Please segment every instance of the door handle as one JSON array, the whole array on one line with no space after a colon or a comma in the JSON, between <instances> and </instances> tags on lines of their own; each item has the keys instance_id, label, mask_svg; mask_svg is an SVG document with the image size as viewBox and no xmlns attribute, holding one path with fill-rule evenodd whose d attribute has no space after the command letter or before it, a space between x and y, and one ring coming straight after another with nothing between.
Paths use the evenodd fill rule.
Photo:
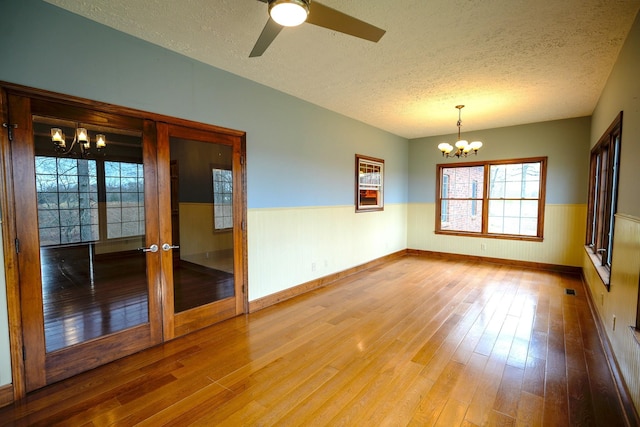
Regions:
<instances>
[{"instance_id":1,"label":"door handle","mask_svg":"<svg viewBox=\"0 0 640 427\"><path fill-rule=\"evenodd\" d=\"M150 247L146 248L138 248L138 249L143 251L144 252L149 252L156 253L158 250L158 245L154 244L153 243Z\"/></svg>"},{"instance_id":2,"label":"door handle","mask_svg":"<svg viewBox=\"0 0 640 427\"><path fill-rule=\"evenodd\" d=\"M179 245L171 245L167 243L164 243L162 246L163 251L169 251L171 249L178 249L179 247Z\"/></svg>"}]
</instances>

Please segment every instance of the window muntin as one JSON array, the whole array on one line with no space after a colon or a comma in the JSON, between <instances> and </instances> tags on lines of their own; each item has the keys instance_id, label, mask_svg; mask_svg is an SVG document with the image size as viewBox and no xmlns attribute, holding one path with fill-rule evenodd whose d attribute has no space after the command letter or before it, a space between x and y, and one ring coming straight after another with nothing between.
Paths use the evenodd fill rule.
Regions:
<instances>
[{"instance_id":1,"label":"window muntin","mask_svg":"<svg viewBox=\"0 0 640 427\"><path fill-rule=\"evenodd\" d=\"M546 157L541 158L519 159L501 161L438 165L438 200L436 204L440 211L436 216L436 232L440 233L538 240L543 238L544 187L546 170Z\"/></svg>"},{"instance_id":2,"label":"window muntin","mask_svg":"<svg viewBox=\"0 0 640 427\"><path fill-rule=\"evenodd\" d=\"M382 210L384 205L383 193L384 173L384 160L360 155L356 155L356 212L363 211Z\"/></svg>"},{"instance_id":3,"label":"window muntin","mask_svg":"<svg viewBox=\"0 0 640 427\"><path fill-rule=\"evenodd\" d=\"M617 198L618 176L622 128L622 111L593 148L591 152L591 158L587 230L586 243L601 266L610 271L612 259L614 228L614 217L616 212Z\"/></svg>"}]
</instances>

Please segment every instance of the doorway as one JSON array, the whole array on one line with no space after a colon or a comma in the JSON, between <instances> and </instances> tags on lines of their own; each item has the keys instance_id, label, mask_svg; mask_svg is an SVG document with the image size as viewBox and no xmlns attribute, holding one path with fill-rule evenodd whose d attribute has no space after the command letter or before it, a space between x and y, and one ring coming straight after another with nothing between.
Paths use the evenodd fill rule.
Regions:
<instances>
[{"instance_id":1,"label":"doorway","mask_svg":"<svg viewBox=\"0 0 640 427\"><path fill-rule=\"evenodd\" d=\"M244 180L244 133L193 123L171 124L170 117L139 117L140 113L117 107L97 105L10 92L8 96L9 123L17 125L12 133L11 157L15 226L18 266L19 301L24 361L23 379L26 392L244 312L246 305L246 200Z\"/></svg>"}]
</instances>

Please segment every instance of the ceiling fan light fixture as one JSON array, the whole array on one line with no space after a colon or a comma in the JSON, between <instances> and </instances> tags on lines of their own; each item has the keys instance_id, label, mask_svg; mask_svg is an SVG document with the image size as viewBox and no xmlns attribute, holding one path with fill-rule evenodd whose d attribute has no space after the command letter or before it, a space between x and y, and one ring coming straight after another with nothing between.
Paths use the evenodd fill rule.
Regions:
<instances>
[{"instance_id":1,"label":"ceiling fan light fixture","mask_svg":"<svg viewBox=\"0 0 640 427\"><path fill-rule=\"evenodd\" d=\"M288 27L297 26L303 23L307 18L309 11L309 0L269 0L269 13L271 18L280 25Z\"/></svg>"}]
</instances>

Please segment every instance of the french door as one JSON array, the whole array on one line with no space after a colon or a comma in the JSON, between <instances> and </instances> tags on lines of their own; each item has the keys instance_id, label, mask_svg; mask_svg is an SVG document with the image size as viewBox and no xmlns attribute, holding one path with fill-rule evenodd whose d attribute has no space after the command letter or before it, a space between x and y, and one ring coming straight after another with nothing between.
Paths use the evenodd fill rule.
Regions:
<instances>
[{"instance_id":1,"label":"french door","mask_svg":"<svg viewBox=\"0 0 640 427\"><path fill-rule=\"evenodd\" d=\"M163 330L165 339L170 339L244 312L246 301L244 297L245 255L242 242L244 234L244 195L242 171L243 167L242 143L235 137L229 137L210 131L181 126L158 123L158 175L159 187L172 190L159 192L160 221L163 281L168 284L165 289Z\"/></svg>"},{"instance_id":2,"label":"french door","mask_svg":"<svg viewBox=\"0 0 640 427\"><path fill-rule=\"evenodd\" d=\"M9 123L17 125L12 132L11 153L24 366L25 390L32 390L238 314L245 310L246 242L243 227L245 217L243 156L244 140L240 133L230 135L208 126L179 126L132 115L55 100L9 93Z\"/></svg>"}]
</instances>

